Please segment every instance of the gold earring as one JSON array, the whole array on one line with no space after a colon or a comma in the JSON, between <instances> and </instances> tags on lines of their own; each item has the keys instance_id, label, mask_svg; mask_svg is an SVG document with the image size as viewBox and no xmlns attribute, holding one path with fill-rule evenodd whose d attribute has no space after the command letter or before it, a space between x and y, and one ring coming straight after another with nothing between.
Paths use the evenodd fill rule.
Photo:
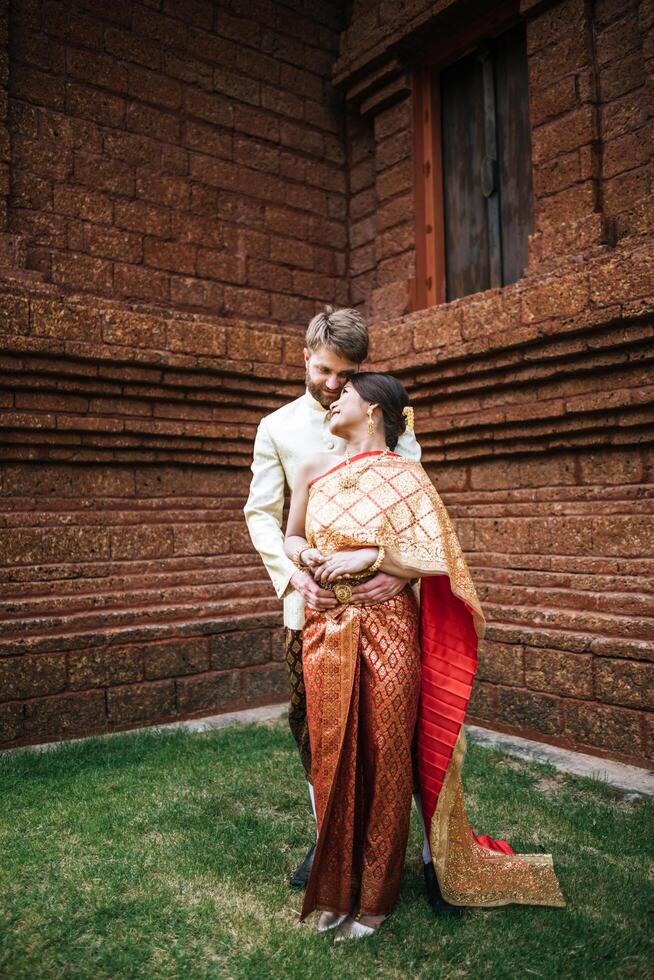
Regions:
<instances>
[{"instance_id":1,"label":"gold earring","mask_svg":"<svg viewBox=\"0 0 654 980\"><path fill-rule=\"evenodd\" d=\"M371 437L375 431L375 424L372 417L373 409L370 405L367 411L368 417L368 432Z\"/></svg>"}]
</instances>

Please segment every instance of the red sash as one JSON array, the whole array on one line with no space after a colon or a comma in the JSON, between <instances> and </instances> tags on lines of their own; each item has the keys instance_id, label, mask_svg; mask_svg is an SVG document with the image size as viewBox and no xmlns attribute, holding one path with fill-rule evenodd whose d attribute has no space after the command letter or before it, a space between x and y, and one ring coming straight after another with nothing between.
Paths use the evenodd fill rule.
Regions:
<instances>
[{"instance_id":1,"label":"red sash","mask_svg":"<svg viewBox=\"0 0 654 980\"><path fill-rule=\"evenodd\" d=\"M452 593L449 577L445 574L421 578L420 640L422 655L422 683L417 725L418 768L424 817L428 833L439 795L467 709L477 668L477 652L478 640L471 611L464 602ZM480 837L474 836L478 843L489 849L509 854L515 853L505 841L496 841L486 835Z\"/></svg>"}]
</instances>

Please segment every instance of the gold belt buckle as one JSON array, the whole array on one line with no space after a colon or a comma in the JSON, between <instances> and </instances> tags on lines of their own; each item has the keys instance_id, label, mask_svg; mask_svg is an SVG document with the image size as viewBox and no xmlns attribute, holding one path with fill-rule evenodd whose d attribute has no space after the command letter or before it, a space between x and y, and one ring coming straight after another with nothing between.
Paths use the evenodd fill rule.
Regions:
<instances>
[{"instance_id":1,"label":"gold belt buckle","mask_svg":"<svg viewBox=\"0 0 654 980\"><path fill-rule=\"evenodd\" d=\"M347 604L351 600L352 594L352 586L346 582L339 582L333 586L334 593L338 601L342 604Z\"/></svg>"}]
</instances>

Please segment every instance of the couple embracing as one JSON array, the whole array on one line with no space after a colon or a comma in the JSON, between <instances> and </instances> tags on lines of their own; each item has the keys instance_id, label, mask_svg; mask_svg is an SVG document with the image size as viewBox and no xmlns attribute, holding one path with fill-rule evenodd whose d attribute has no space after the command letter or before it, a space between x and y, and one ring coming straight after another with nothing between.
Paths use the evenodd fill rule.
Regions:
<instances>
[{"instance_id":1,"label":"couple embracing","mask_svg":"<svg viewBox=\"0 0 654 980\"><path fill-rule=\"evenodd\" d=\"M327 310L313 318L305 335L306 392L261 421L255 442L252 481L245 513L251 537L284 604L287 661L291 686L289 721L306 774L318 832L317 841L290 882L306 889L301 918L319 909L318 931L334 930L336 941L373 935L396 904L407 842L412 792L424 831L423 858L427 896L435 912L453 913L467 907L492 907L512 903L564 906L550 854L515 854L506 842L475 834L466 818L461 776L465 747L463 723L476 671L478 641L483 635L485 620L458 539L442 501L421 465L408 396L401 383L390 375L358 371L368 352L368 333L356 310ZM282 520L285 485L293 492L284 536Z\"/></svg>"}]
</instances>

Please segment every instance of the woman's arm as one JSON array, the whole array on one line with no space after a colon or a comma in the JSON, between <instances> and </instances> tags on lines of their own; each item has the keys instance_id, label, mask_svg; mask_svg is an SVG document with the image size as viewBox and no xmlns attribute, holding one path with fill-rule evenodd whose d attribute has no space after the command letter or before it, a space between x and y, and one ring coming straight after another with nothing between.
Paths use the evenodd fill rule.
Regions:
<instances>
[{"instance_id":1,"label":"woman's arm","mask_svg":"<svg viewBox=\"0 0 654 980\"><path fill-rule=\"evenodd\" d=\"M321 563L324 557L317 549L309 548L305 535L306 514L309 494L309 483L319 468L318 460L314 457L301 465L296 476L292 493L284 543L284 551L289 558L300 557L297 552L301 551L302 563L312 569Z\"/></svg>"}]
</instances>

